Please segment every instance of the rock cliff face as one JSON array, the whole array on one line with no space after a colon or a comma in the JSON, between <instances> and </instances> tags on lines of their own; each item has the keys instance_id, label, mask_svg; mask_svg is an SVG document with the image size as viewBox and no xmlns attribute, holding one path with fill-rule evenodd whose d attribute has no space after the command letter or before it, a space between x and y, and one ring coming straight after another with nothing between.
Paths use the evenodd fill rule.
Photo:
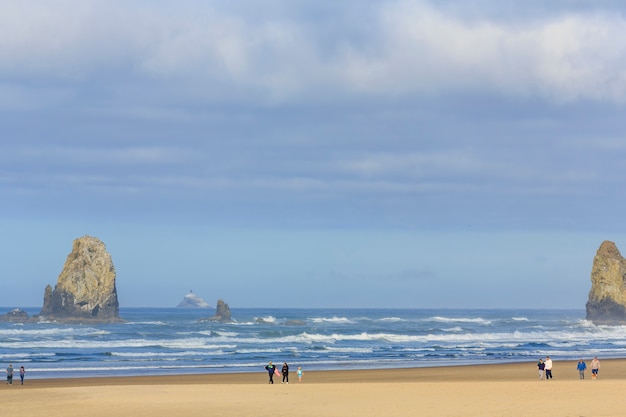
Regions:
<instances>
[{"instance_id":1,"label":"rock cliff face","mask_svg":"<svg viewBox=\"0 0 626 417\"><path fill-rule=\"evenodd\" d=\"M191 291L184 297L184 299L176 306L179 308L210 308L209 304L205 302L202 298L198 296Z\"/></svg>"},{"instance_id":2,"label":"rock cliff face","mask_svg":"<svg viewBox=\"0 0 626 417\"><path fill-rule=\"evenodd\" d=\"M591 276L592 286L586 306L586 318L597 324L626 324L626 260L621 255L615 244L610 241L604 241L598 250L593 262Z\"/></svg>"},{"instance_id":3,"label":"rock cliff face","mask_svg":"<svg viewBox=\"0 0 626 417\"><path fill-rule=\"evenodd\" d=\"M109 322L122 321L119 317L119 307L116 288L116 274L110 255L106 250L104 243L95 237L85 236L74 240L72 250L67 259L54 289L49 284L45 289L43 306L40 315L46 319L68 322Z\"/></svg>"}]
</instances>

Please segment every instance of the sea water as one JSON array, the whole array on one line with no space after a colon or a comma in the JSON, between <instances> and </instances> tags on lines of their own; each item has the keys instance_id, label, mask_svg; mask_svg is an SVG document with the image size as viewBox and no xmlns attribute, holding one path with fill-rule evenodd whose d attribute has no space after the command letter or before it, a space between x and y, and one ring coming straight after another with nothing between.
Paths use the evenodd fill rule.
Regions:
<instances>
[{"instance_id":1,"label":"sea water","mask_svg":"<svg viewBox=\"0 0 626 417\"><path fill-rule=\"evenodd\" d=\"M292 370L300 366L305 370L374 369L516 362L528 362L533 366L540 357L551 356L554 360L626 357L626 326L597 326L585 320L584 310L342 309L232 309L233 323L208 322L201 319L214 315L212 310L169 308L121 308L120 315L126 322L113 324L61 324L53 322L20 324L0 323L0 366L25 366L28 378L55 378L97 376L174 375L198 373L262 372L268 361L289 363ZM24 309L30 314L37 314L40 309Z\"/></svg>"}]
</instances>

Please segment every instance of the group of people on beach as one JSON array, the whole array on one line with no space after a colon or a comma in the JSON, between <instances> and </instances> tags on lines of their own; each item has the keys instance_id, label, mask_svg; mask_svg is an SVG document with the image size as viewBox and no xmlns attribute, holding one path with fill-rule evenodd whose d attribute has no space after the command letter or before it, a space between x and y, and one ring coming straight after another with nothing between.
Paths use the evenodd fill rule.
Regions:
<instances>
[{"instance_id":1,"label":"group of people on beach","mask_svg":"<svg viewBox=\"0 0 626 417\"><path fill-rule=\"evenodd\" d=\"M6 370L6 374L7 384L12 385L13 383L13 376L14 372L13 365L11 364L10 363ZM24 366L20 366L19 371L20 380L22 385L24 384L25 370Z\"/></svg>"},{"instance_id":2,"label":"group of people on beach","mask_svg":"<svg viewBox=\"0 0 626 417\"><path fill-rule=\"evenodd\" d=\"M597 379L598 377L599 370L600 366L600 363L596 355L591 362L592 379ZM582 358L581 358L577 364L577 369L579 373L579 379L585 379L585 375L584 373L587 367L586 364Z\"/></svg>"},{"instance_id":3,"label":"group of people on beach","mask_svg":"<svg viewBox=\"0 0 626 417\"><path fill-rule=\"evenodd\" d=\"M552 361L548 355L544 361L541 357L537 364L539 375L540 380L544 379L544 374L546 380L552 379L553 377L552 373L553 365ZM592 379L597 379L600 367L600 362L596 355L591 362ZM585 379L585 371L587 368L585 361L581 358L577 364L577 369L579 373L579 379Z\"/></svg>"},{"instance_id":4,"label":"group of people on beach","mask_svg":"<svg viewBox=\"0 0 626 417\"><path fill-rule=\"evenodd\" d=\"M265 369L268 373L269 379L268 383L273 385L274 381L273 379L274 375L278 376L282 376L282 384L289 384L289 368L288 364L284 361L280 372L271 360L265 367ZM297 372L298 380L301 384L303 372L301 367L298 367Z\"/></svg>"}]
</instances>

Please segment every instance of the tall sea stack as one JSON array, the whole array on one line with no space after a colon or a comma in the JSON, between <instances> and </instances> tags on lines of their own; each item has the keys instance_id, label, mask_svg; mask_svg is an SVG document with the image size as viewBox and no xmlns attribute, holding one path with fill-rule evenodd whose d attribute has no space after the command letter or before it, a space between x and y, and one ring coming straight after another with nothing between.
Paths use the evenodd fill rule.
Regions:
<instances>
[{"instance_id":1,"label":"tall sea stack","mask_svg":"<svg viewBox=\"0 0 626 417\"><path fill-rule=\"evenodd\" d=\"M84 236L74 240L72 250L67 259L54 289L49 284L45 289L43 306L40 315L47 319L65 322L112 322L121 321L119 314L119 307L115 282L116 275L110 254L106 250L104 243L95 237Z\"/></svg>"},{"instance_id":2,"label":"tall sea stack","mask_svg":"<svg viewBox=\"0 0 626 417\"><path fill-rule=\"evenodd\" d=\"M586 307L586 318L596 324L626 324L626 260L621 255L614 242L608 241L604 241L598 250L594 259L591 274L591 279L592 285Z\"/></svg>"}]
</instances>

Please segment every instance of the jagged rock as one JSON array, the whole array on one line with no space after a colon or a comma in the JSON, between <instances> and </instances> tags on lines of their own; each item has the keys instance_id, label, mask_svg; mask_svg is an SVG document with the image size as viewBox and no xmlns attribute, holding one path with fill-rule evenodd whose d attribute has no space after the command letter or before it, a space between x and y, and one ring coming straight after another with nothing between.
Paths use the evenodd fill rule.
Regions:
<instances>
[{"instance_id":1,"label":"jagged rock","mask_svg":"<svg viewBox=\"0 0 626 417\"><path fill-rule=\"evenodd\" d=\"M626 324L626 260L621 255L614 242L608 241L604 241L598 250L593 262L591 277L592 285L586 307L586 318L596 324Z\"/></svg>"},{"instance_id":2,"label":"jagged rock","mask_svg":"<svg viewBox=\"0 0 626 417\"><path fill-rule=\"evenodd\" d=\"M7 313L0 316L0 322L23 323L29 321L29 315L24 311L18 308L12 310Z\"/></svg>"},{"instance_id":3,"label":"jagged rock","mask_svg":"<svg viewBox=\"0 0 626 417\"><path fill-rule=\"evenodd\" d=\"M210 305L207 303L200 297L196 295L191 291L190 291L177 306L179 308L210 308Z\"/></svg>"},{"instance_id":4,"label":"jagged rock","mask_svg":"<svg viewBox=\"0 0 626 417\"><path fill-rule=\"evenodd\" d=\"M213 321L222 323L231 322L232 318L230 310L228 305L221 298L217 302L216 311L215 316L205 319L205 321Z\"/></svg>"},{"instance_id":5,"label":"jagged rock","mask_svg":"<svg viewBox=\"0 0 626 417\"><path fill-rule=\"evenodd\" d=\"M110 255L106 250L104 243L95 237L85 236L74 240L72 250L67 259L54 289L49 284L45 289L43 306L40 315L40 319L67 322L113 322L122 321L119 316L119 307L115 282L116 274Z\"/></svg>"}]
</instances>

